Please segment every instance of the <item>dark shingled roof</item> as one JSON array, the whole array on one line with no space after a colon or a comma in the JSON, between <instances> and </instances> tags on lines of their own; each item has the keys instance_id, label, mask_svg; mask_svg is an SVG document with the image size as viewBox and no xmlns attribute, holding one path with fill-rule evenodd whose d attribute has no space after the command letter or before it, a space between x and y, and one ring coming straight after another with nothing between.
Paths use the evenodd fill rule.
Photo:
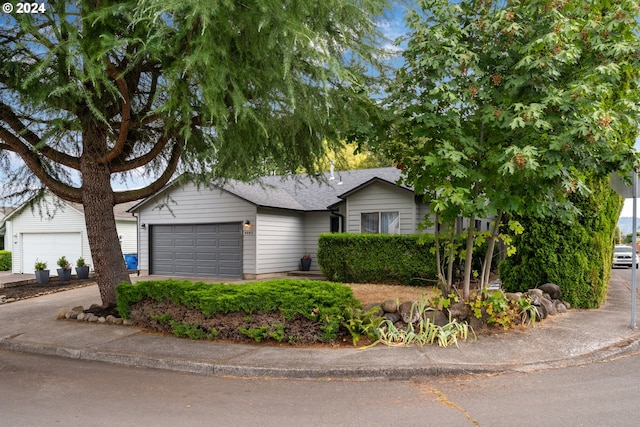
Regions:
<instances>
[{"instance_id":1,"label":"dark shingled roof","mask_svg":"<svg viewBox=\"0 0 640 427\"><path fill-rule=\"evenodd\" d=\"M374 168L370 169L339 171L333 172L333 180L329 172L316 177L311 177L307 175L281 176L269 176L261 178L258 182L246 183L235 181L230 181L223 185L223 189L258 206L288 209L304 211L323 211L341 201L341 196L373 180L378 179L395 185L400 177L401 171L396 168ZM410 189L409 187L401 186L403 188Z\"/></svg>"},{"instance_id":2,"label":"dark shingled roof","mask_svg":"<svg viewBox=\"0 0 640 427\"><path fill-rule=\"evenodd\" d=\"M211 187L219 188L257 206L300 211L325 211L342 200L341 196L374 180L381 180L390 184L396 185L401 175L401 171L393 167L354 170L329 172L316 176L310 176L305 174L281 176L266 176L251 182L244 182L230 179L220 183L212 183ZM152 196L130 208L128 212L133 212L167 190L179 181L174 181ZM411 191L411 187L399 186Z\"/></svg>"}]
</instances>

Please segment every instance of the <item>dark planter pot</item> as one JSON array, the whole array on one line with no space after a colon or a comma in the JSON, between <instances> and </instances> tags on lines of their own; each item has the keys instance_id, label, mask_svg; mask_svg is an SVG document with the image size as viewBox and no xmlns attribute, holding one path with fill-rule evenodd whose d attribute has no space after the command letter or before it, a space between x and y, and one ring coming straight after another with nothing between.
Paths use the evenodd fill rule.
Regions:
<instances>
[{"instance_id":1,"label":"dark planter pot","mask_svg":"<svg viewBox=\"0 0 640 427\"><path fill-rule=\"evenodd\" d=\"M77 279L87 279L89 275L89 267L87 266L83 266L85 267L76 267L75 270L76 268Z\"/></svg>"},{"instance_id":2,"label":"dark planter pot","mask_svg":"<svg viewBox=\"0 0 640 427\"><path fill-rule=\"evenodd\" d=\"M310 258L301 258L301 270L304 271L309 271L311 266L312 259Z\"/></svg>"},{"instance_id":3,"label":"dark planter pot","mask_svg":"<svg viewBox=\"0 0 640 427\"><path fill-rule=\"evenodd\" d=\"M62 282L65 282L70 280L71 274L71 269L57 269L58 276L58 280Z\"/></svg>"},{"instance_id":4,"label":"dark planter pot","mask_svg":"<svg viewBox=\"0 0 640 427\"><path fill-rule=\"evenodd\" d=\"M42 285L44 284L48 284L50 275L50 271L48 270L36 270L35 273L37 283Z\"/></svg>"}]
</instances>

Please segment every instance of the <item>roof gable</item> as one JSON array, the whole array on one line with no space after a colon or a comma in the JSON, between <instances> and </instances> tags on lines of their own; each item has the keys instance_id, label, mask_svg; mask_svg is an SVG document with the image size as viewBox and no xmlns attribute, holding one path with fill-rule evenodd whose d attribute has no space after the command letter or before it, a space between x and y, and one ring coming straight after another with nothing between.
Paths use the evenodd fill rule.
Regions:
<instances>
[{"instance_id":1,"label":"roof gable","mask_svg":"<svg viewBox=\"0 0 640 427\"><path fill-rule=\"evenodd\" d=\"M114 208L114 215L116 220L127 220L134 221L136 220L131 213L128 212L129 208L138 203L137 201L116 205ZM84 209L82 204L62 200L49 193L46 197L56 197L60 203L67 207L69 207L84 216ZM33 201L33 197L17 208L6 217L5 222L21 214L24 210ZM55 216L55 211L52 215Z\"/></svg>"}]
</instances>

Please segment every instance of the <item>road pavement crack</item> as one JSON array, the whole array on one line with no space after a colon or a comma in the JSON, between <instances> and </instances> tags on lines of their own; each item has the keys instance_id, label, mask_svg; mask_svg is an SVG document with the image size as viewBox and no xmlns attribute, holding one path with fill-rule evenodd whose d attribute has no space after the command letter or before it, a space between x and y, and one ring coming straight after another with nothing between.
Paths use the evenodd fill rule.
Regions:
<instances>
[{"instance_id":1,"label":"road pavement crack","mask_svg":"<svg viewBox=\"0 0 640 427\"><path fill-rule=\"evenodd\" d=\"M449 407L459 411L475 426L479 426L479 422L473 418L469 412L454 402L451 401L444 393L437 389L432 386L429 390L432 394L436 396L437 401Z\"/></svg>"}]
</instances>

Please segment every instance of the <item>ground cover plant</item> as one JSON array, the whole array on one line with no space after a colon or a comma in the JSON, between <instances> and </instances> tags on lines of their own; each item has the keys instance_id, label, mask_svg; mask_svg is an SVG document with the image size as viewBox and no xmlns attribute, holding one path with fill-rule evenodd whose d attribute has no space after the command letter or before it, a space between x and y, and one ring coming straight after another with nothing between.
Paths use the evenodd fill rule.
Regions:
<instances>
[{"instance_id":1,"label":"ground cover plant","mask_svg":"<svg viewBox=\"0 0 640 427\"><path fill-rule=\"evenodd\" d=\"M382 285L345 285L332 282L309 280L278 279L244 284L209 283L171 280L139 282L136 286L124 283L118 287L118 313L145 329L192 339L230 340L244 342L269 342L293 344L314 344L351 345L365 348L379 343L389 345L433 344L447 346L476 335L469 323L472 317L480 320L474 323L476 328L494 324L507 330L522 322L523 310L517 301L510 302L502 292L492 293L481 292L470 304L453 295L443 299L436 288L424 288ZM413 320L394 320L381 308L388 303L395 290L397 303L410 301L411 311L418 313ZM451 306L457 302L466 305L467 316L454 315ZM438 310L447 321L442 322L429 315ZM354 290L361 298L354 297Z\"/></svg>"},{"instance_id":2,"label":"ground cover plant","mask_svg":"<svg viewBox=\"0 0 640 427\"><path fill-rule=\"evenodd\" d=\"M124 319L128 318L147 328L162 332L168 332L194 339L211 339L216 338L242 340L247 337L257 342L268 340L296 343L330 342L337 339L344 312L360 306L349 287L338 283L310 280L277 279L273 280L240 284L209 283L169 280L140 282L135 285L124 283L117 287L118 299L117 310Z\"/></svg>"}]
</instances>

